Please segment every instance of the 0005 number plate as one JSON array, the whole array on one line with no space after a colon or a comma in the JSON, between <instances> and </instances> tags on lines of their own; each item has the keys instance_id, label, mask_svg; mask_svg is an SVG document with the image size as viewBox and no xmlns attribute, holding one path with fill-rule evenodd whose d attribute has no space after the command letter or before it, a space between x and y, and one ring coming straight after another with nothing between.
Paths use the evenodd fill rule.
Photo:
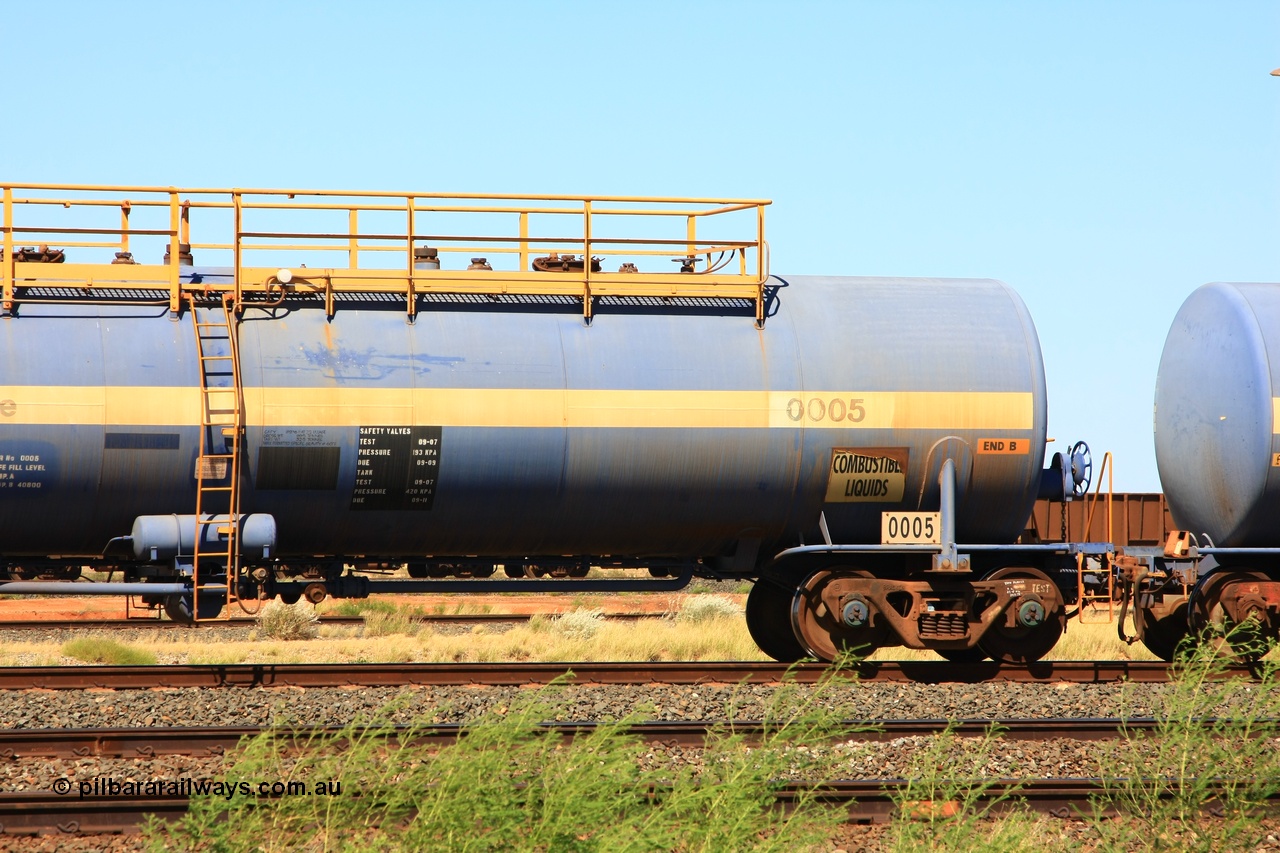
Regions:
<instances>
[{"instance_id":1,"label":"0005 number plate","mask_svg":"<svg viewBox=\"0 0 1280 853\"><path fill-rule=\"evenodd\" d=\"M881 544L940 544L940 512L935 512L882 512Z\"/></svg>"}]
</instances>

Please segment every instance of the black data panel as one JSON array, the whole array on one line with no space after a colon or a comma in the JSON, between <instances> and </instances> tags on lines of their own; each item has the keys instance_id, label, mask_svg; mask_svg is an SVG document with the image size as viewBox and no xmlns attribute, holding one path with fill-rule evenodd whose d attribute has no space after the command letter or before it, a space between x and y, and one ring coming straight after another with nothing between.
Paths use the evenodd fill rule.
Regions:
<instances>
[{"instance_id":1,"label":"black data panel","mask_svg":"<svg viewBox=\"0 0 1280 853\"><path fill-rule=\"evenodd\" d=\"M356 476L351 505L351 510L428 510L432 508L440 464L442 427L437 426L398 427L361 426L358 440Z\"/></svg>"}]
</instances>

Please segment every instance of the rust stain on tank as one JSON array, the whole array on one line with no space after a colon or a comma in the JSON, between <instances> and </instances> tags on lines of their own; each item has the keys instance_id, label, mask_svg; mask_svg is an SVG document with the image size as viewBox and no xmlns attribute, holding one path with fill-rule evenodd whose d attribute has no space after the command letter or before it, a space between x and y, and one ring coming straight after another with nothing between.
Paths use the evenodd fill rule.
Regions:
<instances>
[{"instance_id":1,"label":"rust stain on tank","mask_svg":"<svg viewBox=\"0 0 1280 853\"><path fill-rule=\"evenodd\" d=\"M332 328L328 323L322 326L324 341L324 345L327 350L334 351L335 347L332 337Z\"/></svg>"}]
</instances>

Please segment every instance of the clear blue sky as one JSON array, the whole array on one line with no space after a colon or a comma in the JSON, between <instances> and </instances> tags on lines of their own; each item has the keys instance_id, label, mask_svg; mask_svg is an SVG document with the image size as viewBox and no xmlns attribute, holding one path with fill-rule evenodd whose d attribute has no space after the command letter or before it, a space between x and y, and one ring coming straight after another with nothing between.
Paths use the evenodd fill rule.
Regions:
<instances>
[{"instance_id":1,"label":"clear blue sky","mask_svg":"<svg viewBox=\"0 0 1280 853\"><path fill-rule=\"evenodd\" d=\"M9 90L0 114L0 179L21 182L764 197L773 199L769 222L774 271L788 273L994 277L1020 291L1037 323L1049 378L1050 435L1115 452L1120 490L1158 490L1152 443L1152 399L1158 357L1174 312L1194 287L1211 280L1280 281L1280 77L1280 3L1072 2L793 2L394 3L45 3L24 18L10 8L0 45L0 75Z\"/></svg>"}]
</instances>

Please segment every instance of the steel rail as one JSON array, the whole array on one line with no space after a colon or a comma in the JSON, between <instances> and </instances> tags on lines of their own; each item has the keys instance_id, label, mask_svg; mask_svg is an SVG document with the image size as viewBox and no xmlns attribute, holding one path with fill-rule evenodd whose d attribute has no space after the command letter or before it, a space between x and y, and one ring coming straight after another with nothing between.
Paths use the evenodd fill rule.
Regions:
<instances>
[{"instance_id":1,"label":"steel rail","mask_svg":"<svg viewBox=\"0 0 1280 853\"><path fill-rule=\"evenodd\" d=\"M1135 780L1090 778L984 779L981 789L973 793L973 804L987 805L994 816L1020 808L1062 819L1080 819L1095 816L1116 816L1120 811L1104 802L1098 810L1094 806L1109 793L1133 785ZM807 797L815 797L821 803L847 805L849 822L885 822L904 810L913 818L950 817L962 811L965 805L958 801L910 800L912 792L909 780L837 780L815 784L800 783L783 786L775 795L780 805L790 806ZM1239 785L1241 780L1221 779L1206 784L1200 810L1208 817L1218 813L1217 793ZM1151 799L1168 800L1180 795L1176 780L1140 780ZM1270 812L1280 806L1280 791L1267 795L1267 808Z\"/></svg>"},{"instance_id":2,"label":"steel rail","mask_svg":"<svg viewBox=\"0 0 1280 853\"><path fill-rule=\"evenodd\" d=\"M255 618L234 618L185 623L150 617L120 619L0 620L0 631L9 630L21 631L89 629L96 630L166 629L253 628L259 626ZM411 622L427 624L495 624L528 622L533 614L486 614L437 614L408 616ZM321 626L359 626L365 623L364 616L321 616L316 623ZM603 615L605 620L632 621L661 618L665 614L629 612ZM552 617L560 614L546 613Z\"/></svg>"},{"instance_id":3,"label":"steel rail","mask_svg":"<svg viewBox=\"0 0 1280 853\"><path fill-rule=\"evenodd\" d=\"M181 795L137 796L80 796L75 791L62 796L51 792L0 793L0 834L25 835L56 833L63 835L114 834L137 831L150 815L165 820L179 820L187 811L190 800ZM909 780L840 780L818 783L790 783L775 790L775 801L785 809L807 800L846 808L848 822L885 822L903 810L915 817L951 816L964 807L957 801L913 800ZM974 804L991 805L994 814L1020 807L1066 820L1094 815L1093 802L1126 781L1096 778L989 779L973 797ZM1150 783L1151 796L1163 799L1177 795L1175 783L1155 781ZM1226 790L1234 780L1219 780L1207 788L1206 795L1211 798L1216 790ZM1214 800L1208 799L1202 807L1206 814L1213 814ZM1268 797L1272 808L1280 801L1280 792ZM263 796L260 801L268 804L274 797Z\"/></svg>"},{"instance_id":4,"label":"steel rail","mask_svg":"<svg viewBox=\"0 0 1280 853\"><path fill-rule=\"evenodd\" d=\"M421 727L396 726L353 729L336 726L277 728L258 726L172 727L112 727L57 729L0 729L0 757L10 762L30 759L145 758L162 755L220 756L235 749L245 739L267 734L300 745L318 739L339 738L352 733L429 744L448 744L464 736L468 727L463 724L438 724ZM978 737L994 731L1003 739L1023 741L1069 740L1096 741L1158 731L1158 722L1151 718L1118 719L1114 718L1037 718L1033 719L965 720L926 719L914 720L846 720L836 726L841 741L881 742L906 737L934 736L948 731L959 737ZM625 732L651 743L673 743L688 746L702 746L708 733L714 730L730 731L754 740L766 731L763 723L754 721L650 721L629 725ZM540 729L570 739L597 731L599 723L570 721L540 724Z\"/></svg>"},{"instance_id":5,"label":"steel rail","mask_svg":"<svg viewBox=\"0 0 1280 853\"><path fill-rule=\"evenodd\" d=\"M571 684L625 684L780 683L786 681L811 684L830 679L938 684L998 682L1055 683L1168 682L1178 668L1161 662L1103 661L1043 661L1026 666L985 662L974 664L927 662L863 662L843 669L815 663L790 665L767 662L417 663L325 664L218 664L188 665L0 667L0 690L106 688L110 689L260 687L459 686L468 685L517 686L564 681ZM1253 679L1255 671L1245 667L1232 667L1212 677Z\"/></svg>"}]
</instances>

